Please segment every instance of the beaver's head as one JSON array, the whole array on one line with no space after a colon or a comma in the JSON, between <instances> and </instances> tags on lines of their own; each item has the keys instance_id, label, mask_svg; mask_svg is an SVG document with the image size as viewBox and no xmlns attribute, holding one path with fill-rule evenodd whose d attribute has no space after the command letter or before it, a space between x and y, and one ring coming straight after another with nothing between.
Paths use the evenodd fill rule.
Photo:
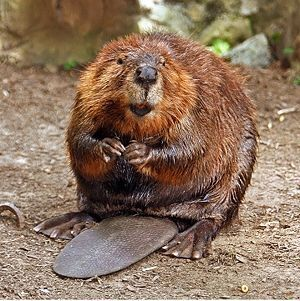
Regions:
<instances>
[{"instance_id":1,"label":"beaver's head","mask_svg":"<svg viewBox=\"0 0 300 301\"><path fill-rule=\"evenodd\" d=\"M165 58L161 55L157 53L146 52L140 49L136 49L127 52L119 53L116 64L119 65L116 69L121 72L118 75L118 81L122 82L122 88L119 90L122 91L122 102L126 102L129 118L132 113L132 118L140 118L137 120L155 115L157 113L156 109L158 104L162 101L164 95L163 88L164 83L163 78L163 69L165 66Z\"/></svg>"},{"instance_id":2,"label":"beaver's head","mask_svg":"<svg viewBox=\"0 0 300 301\"><path fill-rule=\"evenodd\" d=\"M133 136L148 136L157 134L169 128L186 115L196 101L196 90L192 77L167 41L158 38L151 35L134 35L108 43L98 55L95 62L89 66L87 73L83 75L80 90L81 94L87 88L85 100L89 103L89 107L93 106L95 115L99 116L99 121L110 125L118 131Z\"/></svg>"}]
</instances>

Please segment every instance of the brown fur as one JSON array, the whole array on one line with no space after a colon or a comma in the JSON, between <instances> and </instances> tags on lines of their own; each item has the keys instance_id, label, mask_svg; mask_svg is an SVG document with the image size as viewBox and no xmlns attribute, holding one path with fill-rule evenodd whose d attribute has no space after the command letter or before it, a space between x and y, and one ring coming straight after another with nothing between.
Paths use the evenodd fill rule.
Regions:
<instances>
[{"instance_id":1,"label":"brown fur","mask_svg":"<svg viewBox=\"0 0 300 301\"><path fill-rule=\"evenodd\" d=\"M68 130L67 142L71 165L78 181L79 206L81 210L101 216L119 214L123 211L141 212L146 214L179 218L196 224L191 228L194 232L192 240L195 250L200 249L201 239L208 243L224 225L230 221L236 213L250 180L256 156L257 138L253 104L241 88L242 78L229 69L227 64L210 52L196 43L172 34L153 33L141 35L134 34L107 44L94 61L81 76ZM134 73L137 67L148 63L156 68L158 73L156 82L147 93L134 80ZM129 109L130 105L144 106L145 101L152 109L150 113L142 117L134 115ZM109 138L108 142L120 151L112 154L110 159L104 160L105 147L111 151L110 147L104 146L103 138ZM191 251L181 250L183 257L190 257L185 253ZM194 253L194 258L204 256ZM177 256L173 246L173 254Z\"/></svg>"}]
</instances>

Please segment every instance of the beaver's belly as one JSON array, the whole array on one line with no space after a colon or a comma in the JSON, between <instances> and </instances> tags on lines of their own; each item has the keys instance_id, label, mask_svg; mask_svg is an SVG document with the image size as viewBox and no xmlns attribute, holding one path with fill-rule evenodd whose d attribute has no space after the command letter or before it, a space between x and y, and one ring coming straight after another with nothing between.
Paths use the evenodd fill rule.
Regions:
<instances>
[{"instance_id":1,"label":"beaver's belly","mask_svg":"<svg viewBox=\"0 0 300 301\"><path fill-rule=\"evenodd\" d=\"M121 157L117 161L114 169L101 181L87 181L80 177L78 178L80 190L80 192L84 194L86 202L93 203L89 206L103 208L121 208L130 210L134 208L142 210L147 207L167 206L173 203L178 203L201 197L202 193L197 190L199 186L191 183L187 183L184 185L178 186L166 183L167 182L161 183L145 175L139 173Z\"/></svg>"}]
</instances>

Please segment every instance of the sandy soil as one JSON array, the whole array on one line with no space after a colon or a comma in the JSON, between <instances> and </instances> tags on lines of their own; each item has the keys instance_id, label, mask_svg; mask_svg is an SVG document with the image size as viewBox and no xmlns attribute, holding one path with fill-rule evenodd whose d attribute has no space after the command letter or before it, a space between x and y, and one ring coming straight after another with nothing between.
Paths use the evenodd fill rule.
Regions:
<instances>
[{"instance_id":1,"label":"sandy soil","mask_svg":"<svg viewBox=\"0 0 300 301\"><path fill-rule=\"evenodd\" d=\"M64 132L77 78L76 74L53 74L37 69L19 69L6 65L0 65L0 199L14 202L25 213L26 225L21 231L17 229L13 215L5 212L0 215L0 298L21 299L78 298L82 299L99 298L282 298L300 298L300 128L300 88L290 84L286 75L275 68L268 70L255 70L243 69L244 73L249 75L249 91L258 107L258 119L261 138L258 163L253 178L252 185L241 208L239 222L218 237L213 244L213 253L210 257L197 261L182 260L167 257L159 253L153 254L130 268L113 275L85 280L62 279L53 273L51 268L55 257L66 243L51 240L32 231L33 226L43 219L75 209L75 187L72 175L68 167L64 149ZM278 110L295 107L295 112L278 115ZM248 286L248 292L241 292L242 285Z\"/></svg>"}]
</instances>

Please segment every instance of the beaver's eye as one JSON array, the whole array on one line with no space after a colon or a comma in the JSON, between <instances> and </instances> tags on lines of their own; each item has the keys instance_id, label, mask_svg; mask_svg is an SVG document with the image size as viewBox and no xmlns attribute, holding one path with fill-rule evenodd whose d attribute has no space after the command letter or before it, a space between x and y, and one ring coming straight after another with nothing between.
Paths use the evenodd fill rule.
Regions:
<instances>
[{"instance_id":1,"label":"beaver's eye","mask_svg":"<svg viewBox=\"0 0 300 301\"><path fill-rule=\"evenodd\" d=\"M165 60L162 56L160 59L160 64L163 66L165 66Z\"/></svg>"},{"instance_id":2,"label":"beaver's eye","mask_svg":"<svg viewBox=\"0 0 300 301\"><path fill-rule=\"evenodd\" d=\"M121 65L121 64L125 63L124 62L122 58L118 58L117 60L117 64Z\"/></svg>"}]
</instances>

